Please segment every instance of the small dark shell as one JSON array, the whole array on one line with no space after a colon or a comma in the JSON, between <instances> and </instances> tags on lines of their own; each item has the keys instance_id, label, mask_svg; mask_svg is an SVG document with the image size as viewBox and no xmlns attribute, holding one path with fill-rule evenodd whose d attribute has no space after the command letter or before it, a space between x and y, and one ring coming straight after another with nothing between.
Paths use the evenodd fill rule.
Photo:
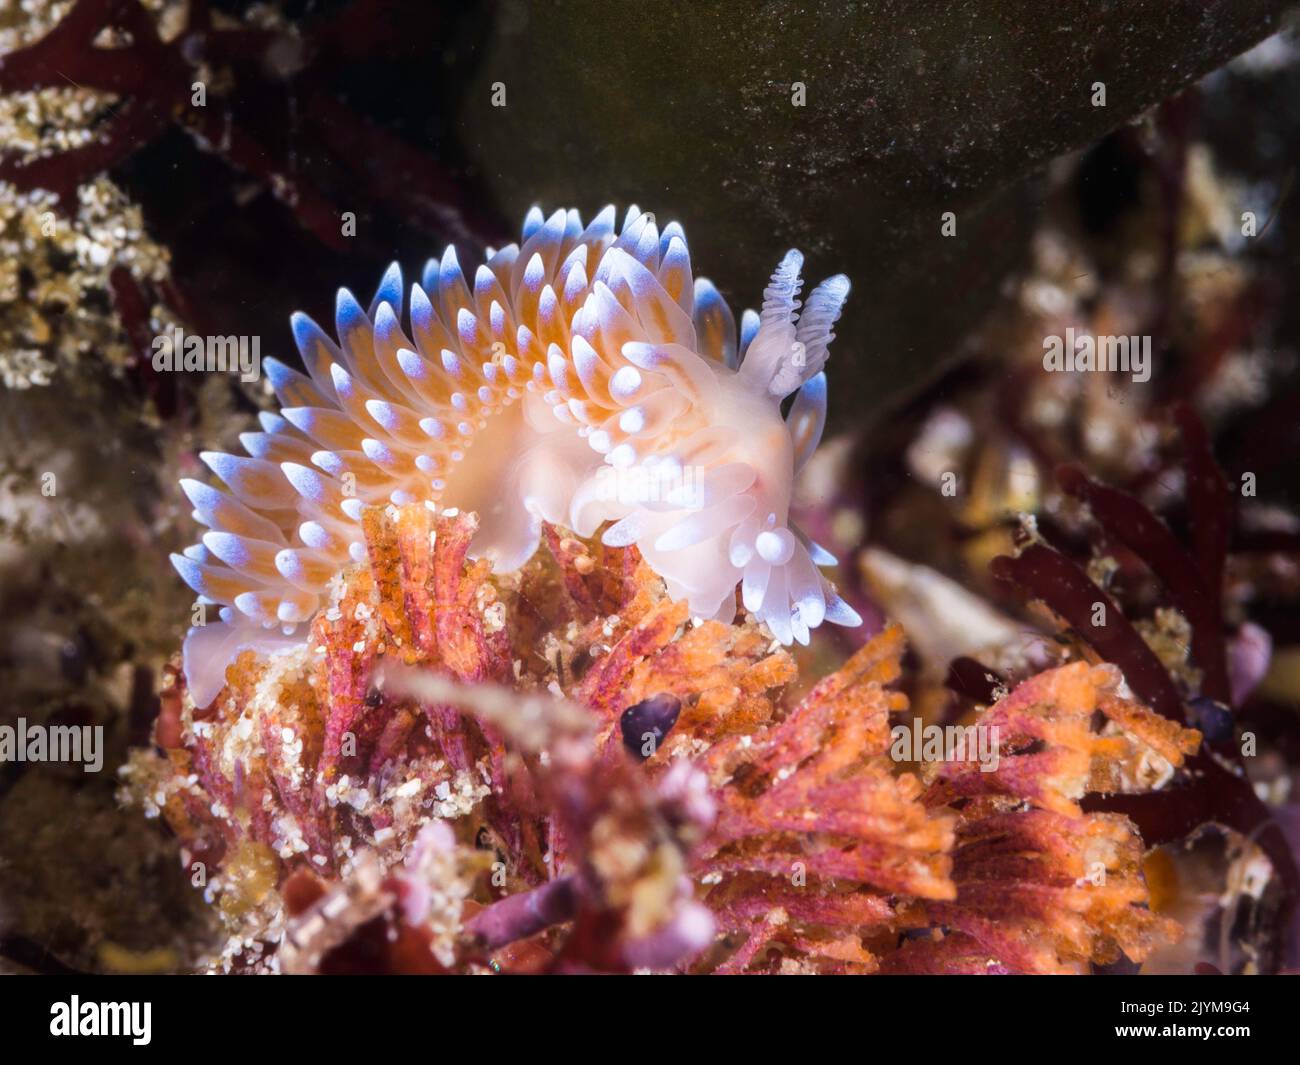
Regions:
<instances>
[{"instance_id":1,"label":"small dark shell","mask_svg":"<svg viewBox=\"0 0 1300 1065\"><path fill-rule=\"evenodd\" d=\"M629 707L621 715L620 724L624 746L634 758L643 761L648 757L644 752L647 739L653 741L651 753L656 750L676 722L680 713L681 703L679 698L662 692Z\"/></svg>"},{"instance_id":2,"label":"small dark shell","mask_svg":"<svg viewBox=\"0 0 1300 1065\"><path fill-rule=\"evenodd\" d=\"M1202 732L1206 742L1210 744L1220 743L1230 739L1233 734L1233 716L1231 710L1224 704L1208 696L1201 695L1188 701L1190 723Z\"/></svg>"}]
</instances>

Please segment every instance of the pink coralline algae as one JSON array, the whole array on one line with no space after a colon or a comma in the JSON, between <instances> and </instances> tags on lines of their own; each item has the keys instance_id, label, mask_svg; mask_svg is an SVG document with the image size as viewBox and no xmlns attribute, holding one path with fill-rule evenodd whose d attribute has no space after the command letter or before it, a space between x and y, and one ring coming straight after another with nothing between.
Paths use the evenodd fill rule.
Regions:
<instances>
[{"instance_id":1,"label":"pink coralline algae","mask_svg":"<svg viewBox=\"0 0 1300 1065\"><path fill-rule=\"evenodd\" d=\"M1114 671L1079 663L1028 681L987 712L1005 725L1010 744L997 774L952 764L929 780L904 771L889 757L891 717L908 706L898 684L904 634L891 626L799 698L795 660L758 622L693 618L638 552L543 527L541 550L513 575L493 575L490 560L468 558L477 520L415 503L363 511L366 561L346 568L303 643L275 653L241 652L211 706L196 707L178 670L172 674L154 736L159 753L138 752L127 771L129 794L178 833L187 867L217 906L228 934L212 968L253 972L692 971L696 972L1071 971L1122 952L1138 959L1179 929L1146 909L1137 835L1124 817L1081 813L1078 796L1098 787L1139 791L1149 784L1133 767L1159 757L1174 771L1197 738L1126 697ZM627 744L628 711L640 733L635 751ZM1092 884L1091 860L1109 873Z\"/></svg>"}]
</instances>

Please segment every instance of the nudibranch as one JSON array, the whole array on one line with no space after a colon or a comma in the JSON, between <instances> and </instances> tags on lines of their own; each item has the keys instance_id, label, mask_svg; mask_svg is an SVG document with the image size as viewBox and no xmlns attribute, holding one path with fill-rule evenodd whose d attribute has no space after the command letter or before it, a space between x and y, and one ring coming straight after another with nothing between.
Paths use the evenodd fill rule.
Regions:
<instances>
[{"instance_id":1,"label":"nudibranch","mask_svg":"<svg viewBox=\"0 0 1300 1065\"><path fill-rule=\"evenodd\" d=\"M270 358L263 363L281 410L260 415L261 431L241 435L246 456L209 452L200 455L225 490L192 479L180 482L206 532L200 542L171 559L182 577L221 617L189 631L184 650L186 676L196 705L206 706L222 689L226 667L244 647L270 650L302 642L335 574L366 557L360 521L364 507L417 503L476 512L480 523L471 551L502 573L520 567L537 548L543 520L591 537L606 521L605 545L636 545L672 595L699 617L733 621L738 583L743 604L783 643L804 642L821 622L861 623L819 569L836 561L789 520L793 483L819 442L825 421L827 349L850 283L840 274L817 285L800 311L802 255L790 250L772 275L759 312L745 311L740 325L712 282L694 279L685 236L677 222L658 229L653 215L631 208L617 233L613 206L584 226L576 210L529 211L519 244L490 251L469 282L451 246L406 293L398 264L389 267L367 309L345 288L336 298L336 341L303 313L290 320L306 374ZM798 391L784 417L782 401Z\"/></svg>"}]
</instances>

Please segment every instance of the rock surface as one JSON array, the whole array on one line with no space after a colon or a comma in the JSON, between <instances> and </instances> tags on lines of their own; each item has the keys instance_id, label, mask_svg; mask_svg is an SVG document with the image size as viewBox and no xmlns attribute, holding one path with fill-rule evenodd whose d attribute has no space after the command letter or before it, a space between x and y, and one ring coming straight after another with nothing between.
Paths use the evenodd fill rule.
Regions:
<instances>
[{"instance_id":1,"label":"rock surface","mask_svg":"<svg viewBox=\"0 0 1300 1065\"><path fill-rule=\"evenodd\" d=\"M1273 32L1285 4L1279 0L1086 0L959 2L951 0L833 0L795 5L729 0L706 4L646 5L635 0L560 1L534 7L511 1L500 8L488 54L467 97L458 134L478 162L506 217L518 217L533 203L595 210L607 202L638 205L685 225L697 264L739 306L756 303L766 276L787 246L804 250L811 279L844 270L855 284L837 345L831 413L842 423L878 412L934 373L983 313L1000 281L1017 265L1039 210L1037 171L1051 158L1094 141ZM941 234L942 215L955 213L956 235ZM1105 83L1105 106L1094 106L1095 82Z\"/></svg>"}]
</instances>

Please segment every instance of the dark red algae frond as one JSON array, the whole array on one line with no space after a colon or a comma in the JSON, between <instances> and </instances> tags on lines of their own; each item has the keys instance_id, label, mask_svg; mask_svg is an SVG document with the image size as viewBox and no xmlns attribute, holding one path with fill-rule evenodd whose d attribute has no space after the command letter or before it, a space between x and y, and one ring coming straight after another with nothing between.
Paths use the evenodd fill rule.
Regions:
<instances>
[{"instance_id":1,"label":"dark red algae frond","mask_svg":"<svg viewBox=\"0 0 1300 1065\"><path fill-rule=\"evenodd\" d=\"M1058 470L1061 488L1085 503L1107 540L1132 552L1160 582L1169 601L1191 625L1190 654L1201 675L1200 690L1186 690L1128 620L1116 598L1097 585L1080 566L1046 543L1032 542L1016 556L995 558L991 568L997 578L1014 583L1041 601L1102 660L1117 665L1134 693L1170 722L1181 724L1188 719L1187 706L1198 707L1207 698L1227 716L1230 697L1223 618L1223 586L1232 518L1231 497L1200 418L1185 404L1174 412L1183 441L1190 547L1184 545L1161 519L1135 497L1091 479L1075 466ZM1282 885L1280 924L1284 927L1300 896L1300 873L1283 832L1240 769L1241 752L1230 726L1187 763L1189 772L1165 789L1138 795L1099 795L1088 798L1086 809L1124 814L1135 822L1149 845L1185 840L1204 825L1220 823L1255 841L1268 857Z\"/></svg>"},{"instance_id":2,"label":"dark red algae frond","mask_svg":"<svg viewBox=\"0 0 1300 1065\"><path fill-rule=\"evenodd\" d=\"M341 63L382 56L393 41L394 25L401 23L403 33L435 32L440 17L435 4L420 13L421 24L411 25L411 11L393 20L388 0L357 0L343 9L301 27L299 33L217 25L208 3L189 3L184 27L164 41L152 14L136 0L80 0L43 38L5 57L0 67L0 93L75 86L120 97L88 145L34 158L11 152L0 153L0 178L24 190L42 188L55 192L63 205L76 204L76 187L129 159L174 126L188 134L199 147L265 183L324 246L344 248L338 204L301 171L300 162L315 155L332 160L351 173L360 193L355 202L394 203L406 217L454 240L479 243L501 236L435 161L375 127L324 90L322 82ZM195 88L212 68L237 70L239 91L195 103ZM303 93L312 137L308 142L297 122L274 127L273 116L293 115L292 94ZM118 48L97 47L95 41L113 30L123 42Z\"/></svg>"},{"instance_id":3,"label":"dark red algae frond","mask_svg":"<svg viewBox=\"0 0 1300 1065\"><path fill-rule=\"evenodd\" d=\"M277 332L297 297L282 305L262 298L269 279L318 274L335 282L345 256L362 256L375 267L392 259L395 243L418 233L471 248L504 243L505 230L489 211L474 179L445 157L407 142L340 98L337 83L355 68L413 58L409 43L454 34L456 16L437 4L398 5L392 0L358 0L292 23L255 6L238 16L203 2L153 5L134 0L78 0L70 5L35 5L42 19L58 18L44 34L0 59L0 94L75 93L81 140L69 148L51 135L37 150L6 145L0 152L0 180L21 194L53 193L52 210L72 221L88 186L109 178L141 205L146 228L171 254L175 269L165 283L146 283L115 266L109 298L136 357L131 369L139 391L166 420L196 413L191 381L153 372L150 356L158 328L149 321L151 307L164 306L193 334L224 335L237 315L251 334Z\"/></svg>"}]
</instances>

